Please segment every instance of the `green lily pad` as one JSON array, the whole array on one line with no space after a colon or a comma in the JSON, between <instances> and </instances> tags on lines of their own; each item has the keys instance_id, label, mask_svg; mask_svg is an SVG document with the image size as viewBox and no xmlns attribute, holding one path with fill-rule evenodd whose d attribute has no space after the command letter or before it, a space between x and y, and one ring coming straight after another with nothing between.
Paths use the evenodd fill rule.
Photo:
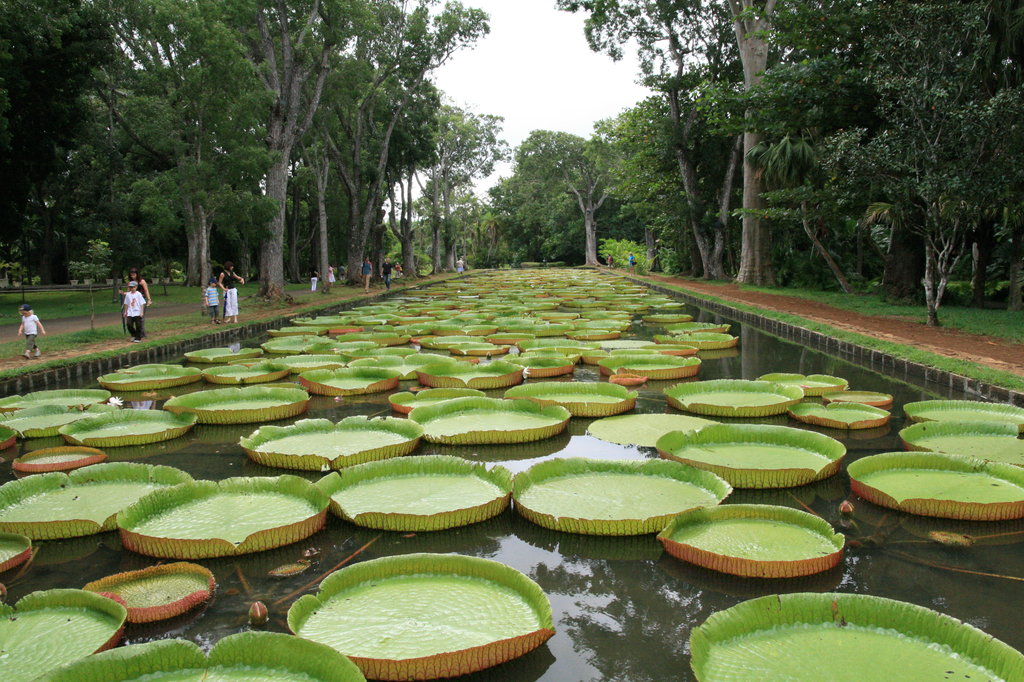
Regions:
<instances>
[{"instance_id":1,"label":"green lily pad","mask_svg":"<svg viewBox=\"0 0 1024 682\"><path fill-rule=\"evenodd\" d=\"M888 424L891 417L889 411L863 404L836 402L824 405L806 402L792 405L788 411L790 417L804 423L832 428L856 430L876 428Z\"/></svg>"},{"instance_id":2,"label":"green lily pad","mask_svg":"<svg viewBox=\"0 0 1024 682\"><path fill-rule=\"evenodd\" d=\"M202 371L196 368L174 365L152 364L145 364L119 370L113 373L100 376L97 381L103 388L113 391L145 391L185 385L201 381L203 377Z\"/></svg>"},{"instance_id":3,"label":"green lily pad","mask_svg":"<svg viewBox=\"0 0 1024 682\"><path fill-rule=\"evenodd\" d=\"M272 362L287 366L292 374L299 374L306 371L339 369L346 366L348 362L345 355L337 354L326 354L324 355L294 355L275 357Z\"/></svg>"},{"instance_id":4,"label":"green lily pad","mask_svg":"<svg viewBox=\"0 0 1024 682\"><path fill-rule=\"evenodd\" d=\"M308 409L309 397L306 391L296 387L274 386L249 386L245 387L208 390L174 397L164 402L164 409L175 414L191 414L196 416L200 424L237 424L279 420L303 414Z\"/></svg>"},{"instance_id":5,"label":"green lily pad","mask_svg":"<svg viewBox=\"0 0 1024 682\"><path fill-rule=\"evenodd\" d=\"M0 533L0 573L13 569L25 562L32 554L32 543L31 539L23 535L14 533Z\"/></svg>"},{"instance_id":6,"label":"green lily pad","mask_svg":"<svg viewBox=\"0 0 1024 682\"><path fill-rule=\"evenodd\" d=\"M544 461L516 476L513 487L516 511L525 518L545 528L588 535L638 535L659 532L675 515L700 506L718 505L733 490L725 481L711 473L678 463L659 460L624 461L571 458Z\"/></svg>"},{"instance_id":7,"label":"green lily pad","mask_svg":"<svg viewBox=\"0 0 1024 682\"><path fill-rule=\"evenodd\" d=\"M211 599L215 588L215 580L211 571L203 566L186 562L175 562L148 567L144 569L119 573L86 584L83 589L91 592L115 594L122 599L127 609L127 621L135 623L145 623L168 619L182 614Z\"/></svg>"},{"instance_id":8,"label":"green lily pad","mask_svg":"<svg viewBox=\"0 0 1024 682\"><path fill-rule=\"evenodd\" d=\"M237 350L227 347L220 348L211 348L188 352L184 353L184 357L189 361L195 363L207 364L226 363L233 360L252 358L259 358L264 352L258 348L242 348Z\"/></svg>"},{"instance_id":9,"label":"green lily pad","mask_svg":"<svg viewBox=\"0 0 1024 682\"><path fill-rule=\"evenodd\" d=\"M1024 679L1024 656L998 640L951 617L911 604L868 595L828 593L800 593L762 596L714 614L690 634L691 665L698 680L821 680L824 670L833 682L916 679L923 680L1001 680Z\"/></svg>"},{"instance_id":10,"label":"green lily pad","mask_svg":"<svg viewBox=\"0 0 1024 682\"><path fill-rule=\"evenodd\" d=\"M419 384L432 388L471 388L482 390L506 388L523 382L522 367L503 361L494 361L484 365L473 365L468 363L452 362L424 365L416 371Z\"/></svg>"},{"instance_id":11,"label":"green lily pad","mask_svg":"<svg viewBox=\"0 0 1024 682\"><path fill-rule=\"evenodd\" d=\"M70 589L55 589L30 593L12 606L0 604L0 665L5 681L34 680L63 665L114 646L120 641L126 617L125 607L113 600L87 591Z\"/></svg>"},{"instance_id":12,"label":"green lily pad","mask_svg":"<svg viewBox=\"0 0 1024 682\"><path fill-rule=\"evenodd\" d=\"M758 377L758 380L788 385L794 385L803 389L805 396L819 396L825 393L846 390L849 382L845 379L829 375L816 374L808 375L793 373L770 373Z\"/></svg>"},{"instance_id":13,"label":"green lily pad","mask_svg":"<svg viewBox=\"0 0 1024 682\"><path fill-rule=\"evenodd\" d=\"M332 396L361 395L395 390L404 372L392 368L376 367L361 367L351 366L347 368L334 370L315 370L304 372L299 375L300 382L311 394Z\"/></svg>"},{"instance_id":14,"label":"green lily pad","mask_svg":"<svg viewBox=\"0 0 1024 682\"><path fill-rule=\"evenodd\" d=\"M603 375L607 376L618 373L626 373L639 375L654 380L666 380L687 378L695 376L699 373L701 360L695 357L682 357L659 354L629 355L613 355L601 360L597 363Z\"/></svg>"},{"instance_id":15,"label":"green lily pad","mask_svg":"<svg viewBox=\"0 0 1024 682\"><path fill-rule=\"evenodd\" d=\"M572 375L576 364L574 360L560 355L537 355L526 353L509 358L508 362L521 366L526 370L524 375L528 378L543 378Z\"/></svg>"},{"instance_id":16,"label":"green lily pad","mask_svg":"<svg viewBox=\"0 0 1024 682\"><path fill-rule=\"evenodd\" d=\"M888 394L870 391L861 391L841 390L843 391L826 392L821 394L822 399L825 404L836 402L849 403L858 403L881 408L886 408L892 405L893 397Z\"/></svg>"},{"instance_id":17,"label":"green lily pad","mask_svg":"<svg viewBox=\"0 0 1024 682\"><path fill-rule=\"evenodd\" d=\"M512 475L503 467L492 467L489 471L485 466L457 457L436 455L432 456L409 457L360 465L346 471L343 477L335 473L322 478L317 484L331 499L331 509L337 516L361 526L392 531L434 531L480 522L499 514L507 508L511 497Z\"/></svg>"},{"instance_id":18,"label":"green lily pad","mask_svg":"<svg viewBox=\"0 0 1024 682\"><path fill-rule=\"evenodd\" d=\"M691 431L718 423L707 419L673 414L638 414L636 415L623 415L601 419L593 422L588 428L587 434L603 440L622 445L635 445L647 447L655 447L659 438L672 431Z\"/></svg>"},{"instance_id":19,"label":"green lily pad","mask_svg":"<svg viewBox=\"0 0 1024 682\"><path fill-rule=\"evenodd\" d=\"M427 353L414 353L404 357L392 356L383 356L358 359L351 362L349 368L367 367L391 370L400 372L400 380L416 380L416 371L427 365L448 361L458 362L454 359ZM405 349L388 349L392 350L407 350Z\"/></svg>"},{"instance_id":20,"label":"green lily pad","mask_svg":"<svg viewBox=\"0 0 1024 682\"><path fill-rule=\"evenodd\" d=\"M801 401L804 392L798 387L759 381L722 379L679 384L664 391L670 405L681 410L709 416L728 417L763 417L786 413L789 407Z\"/></svg>"},{"instance_id":21,"label":"green lily pad","mask_svg":"<svg viewBox=\"0 0 1024 682\"><path fill-rule=\"evenodd\" d=\"M543 407L529 400L505 400L485 398L468 397L449 400L433 405L417 407L409 414L409 418L423 426L425 439L430 442L467 445L524 443L543 439L562 433L571 417L566 409L555 405Z\"/></svg>"},{"instance_id":22,"label":"green lily pad","mask_svg":"<svg viewBox=\"0 0 1024 682\"><path fill-rule=\"evenodd\" d=\"M94 416L106 411L114 411L119 408L103 404L91 405L87 410L69 409L65 407L56 405L47 405L23 409L8 413L0 413L0 425L14 430L21 438L39 438L59 436L59 427L83 419Z\"/></svg>"},{"instance_id":23,"label":"green lily pad","mask_svg":"<svg viewBox=\"0 0 1024 682\"><path fill-rule=\"evenodd\" d=\"M842 560L845 538L819 517L797 509L769 505L731 504L693 510L677 516L658 536L666 551L674 557L705 568L744 577L778 579L810 575L832 569Z\"/></svg>"},{"instance_id":24,"label":"green lily pad","mask_svg":"<svg viewBox=\"0 0 1024 682\"><path fill-rule=\"evenodd\" d=\"M1017 425L1019 430L1024 431L1024 409L1013 405L961 400L929 400L904 404L904 410L908 418L913 422L934 421L945 421L968 422L972 421L993 422L1007 422Z\"/></svg>"},{"instance_id":25,"label":"green lily pad","mask_svg":"<svg viewBox=\"0 0 1024 682\"><path fill-rule=\"evenodd\" d=\"M727 334L732 325L728 323L717 323L688 321L680 323L668 325L666 328L669 333L674 334L709 333L716 333Z\"/></svg>"},{"instance_id":26,"label":"green lily pad","mask_svg":"<svg viewBox=\"0 0 1024 682\"><path fill-rule=\"evenodd\" d=\"M232 556L274 548L305 539L323 527L329 498L306 479L285 475L265 478L231 478L218 481L196 481L151 493L122 510L116 517L123 546L129 550L155 557L186 559Z\"/></svg>"},{"instance_id":27,"label":"green lily pad","mask_svg":"<svg viewBox=\"0 0 1024 682\"><path fill-rule=\"evenodd\" d=\"M278 329L270 329L266 332L269 337L274 338L279 338L289 336L321 336L327 334L328 328L321 326L288 326Z\"/></svg>"},{"instance_id":28,"label":"green lily pad","mask_svg":"<svg viewBox=\"0 0 1024 682\"><path fill-rule=\"evenodd\" d=\"M81 446L46 448L29 452L12 461L12 469L21 474L45 473L55 471L68 471L104 462L107 458L106 454L98 449Z\"/></svg>"},{"instance_id":29,"label":"green lily pad","mask_svg":"<svg viewBox=\"0 0 1024 682\"><path fill-rule=\"evenodd\" d=\"M271 361L263 361L248 365L230 365L214 367L207 369L202 372L203 379L210 383L217 384L229 384L234 385L267 383L285 378L290 374L290 367L282 363Z\"/></svg>"},{"instance_id":30,"label":"green lily pad","mask_svg":"<svg viewBox=\"0 0 1024 682\"><path fill-rule=\"evenodd\" d=\"M451 388L442 388L440 389L428 389L415 392L403 392L390 395L388 399L393 410L400 414L408 414L417 407L432 405L455 398L470 397L486 397L483 391L473 389Z\"/></svg>"},{"instance_id":31,"label":"green lily pad","mask_svg":"<svg viewBox=\"0 0 1024 682\"><path fill-rule=\"evenodd\" d=\"M113 447L135 446L160 442L179 437L191 430L197 421L196 415L187 414L174 414L161 410L142 410L122 409L117 411L105 412L61 426L58 431L65 441L72 445L106 448Z\"/></svg>"},{"instance_id":32,"label":"green lily pad","mask_svg":"<svg viewBox=\"0 0 1024 682\"><path fill-rule=\"evenodd\" d=\"M424 431L421 426L408 420L389 418L372 419L362 416L352 416L336 424L326 419L301 420L290 426L282 427L267 425L260 428L250 436L241 439L240 444L253 461L267 466L316 471L341 468L373 461L406 455L416 448Z\"/></svg>"},{"instance_id":33,"label":"green lily pad","mask_svg":"<svg viewBox=\"0 0 1024 682\"><path fill-rule=\"evenodd\" d=\"M839 471L846 449L840 442L818 433L784 426L718 424L704 427L698 431L669 433L659 438L656 447L663 458L674 460L713 472L737 488L776 488L803 485L832 476Z\"/></svg>"},{"instance_id":34,"label":"green lily pad","mask_svg":"<svg viewBox=\"0 0 1024 682\"><path fill-rule=\"evenodd\" d=\"M708 332L693 332L667 335L658 335L654 337L657 343L683 344L695 346L701 350L716 350L732 348L738 344L739 338L726 333Z\"/></svg>"},{"instance_id":35,"label":"green lily pad","mask_svg":"<svg viewBox=\"0 0 1024 682\"><path fill-rule=\"evenodd\" d=\"M966 520L989 521L1024 518L1024 469L1017 466L956 455L918 452L901 453L897 452L866 457L851 463L848 469L852 489L855 494L876 504L914 514Z\"/></svg>"},{"instance_id":36,"label":"green lily pad","mask_svg":"<svg viewBox=\"0 0 1024 682\"><path fill-rule=\"evenodd\" d=\"M0 413L11 412L22 409L49 405L63 407L67 409L92 405L107 401L111 396L110 391L94 389L66 389L64 390L48 390L32 392L25 395L12 395L0 400Z\"/></svg>"},{"instance_id":37,"label":"green lily pad","mask_svg":"<svg viewBox=\"0 0 1024 682\"><path fill-rule=\"evenodd\" d=\"M605 383L551 383L545 382L516 386L506 391L504 395L505 399L525 398L542 405L559 405L566 408L573 417L606 417L619 414L634 409L638 394L624 387Z\"/></svg>"},{"instance_id":38,"label":"green lily pad","mask_svg":"<svg viewBox=\"0 0 1024 682\"><path fill-rule=\"evenodd\" d=\"M58 539L90 535L114 529L116 513L131 503L153 491L191 481L191 476L180 470L162 466L120 462L99 464L76 470L68 474L57 472L41 474L9 482L0 487L0 531L18 533L33 539Z\"/></svg>"},{"instance_id":39,"label":"green lily pad","mask_svg":"<svg viewBox=\"0 0 1024 682\"><path fill-rule=\"evenodd\" d=\"M921 422L900 430L900 438L907 450L939 452L943 453L961 455L997 462L1002 462L1024 467L1024 441L1018 438L1019 431L1015 425L1005 422Z\"/></svg>"},{"instance_id":40,"label":"green lily pad","mask_svg":"<svg viewBox=\"0 0 1024 682\"><path fill-rule=\"evenodd\" d=\"M430 679L468 674L517 658L540 646L554 634L549 601L538 585L516 570L490 560L466 556L434 554L410 554L360 562L333 573L321 582L318 595L305 595L293 604L288 613L289 628L301 638L326 644L351 658L370 679Z\"/></svg>"}]
</instances>

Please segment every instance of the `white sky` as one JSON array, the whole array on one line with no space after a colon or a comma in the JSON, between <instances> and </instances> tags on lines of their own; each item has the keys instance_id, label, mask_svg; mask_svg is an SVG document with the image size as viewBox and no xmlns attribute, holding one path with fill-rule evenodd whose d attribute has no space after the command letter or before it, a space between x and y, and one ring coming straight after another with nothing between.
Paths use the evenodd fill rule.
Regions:
<instances>
[{"instance_id":1,"label":"white sky","mask_svg":"<svg viewBox=\"0 0 1024 682\"><path fill-rule=\"evenodd\" d=\"M435 73L434 81L456 105L481 114L504 116L504 138L513 150L535 129L566 131L588 138L596 121L614 116L647 96L649 91L636 83L640 71L629 49L623 60L614 63L608 56L590 51L583 33L585 11L576 14L555 10L555 0L465 0L464 5L485 10L490 16L490 33L473 49L459 52ZM481 194L501 177L510 175L510 164L501 164L491 177L477 182L477 193Z\"/></svg>"}]
</instances>

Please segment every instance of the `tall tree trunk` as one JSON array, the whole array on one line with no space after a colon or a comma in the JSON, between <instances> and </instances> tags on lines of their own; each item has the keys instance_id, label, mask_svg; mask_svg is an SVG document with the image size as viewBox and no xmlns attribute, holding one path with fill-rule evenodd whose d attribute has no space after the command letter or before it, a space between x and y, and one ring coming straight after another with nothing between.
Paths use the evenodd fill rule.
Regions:
<instances>
[{"instance_id":1,"label":"tall tree trunk","mask_svg":"<svg viewBox=\"0 0 1024 682\"><path fill-rule=\"evenodd\" d=\"M262 238L259 250L260 287L259 294L266 298L279 299L284 297L284 260L283 247L287 202L289 161L282 155L271 166L266 177L266 186L267 196L277 202L277 210L271 220L269 233Z\"/></svg>"},{"instance_id":2,"label":"tall tree trunk","mask_svg":"<svg viewBox=\"0 0 1024 682\"><path fill-rule=\"evenodd\" d=\"M186 230L186 240L188 261L186 267L186 286L204 286L212 273L212 269L210 265L210 246L209 242L211 226L210 216L201 203L193 201L191 197L186 197L184 203L187 223Z\"/></svg>"},{"instance_id":3,"label":"tall tree trunk","mask_svg":"<svg viewBox=\"0 0 1024 682\"><path fill-rule=\"evenodd\" d=\"M925 294L927 311L927 322L928 326L940 326L938 316L939 298L937 294L937 290L939 286L938 275L937 259L934 247L930 243L926 243L925 266L925 270L923 282L925 290Z\"/></svg>"},{"instance_id":4,"label":"tall tree trunk","mask_svg":"<svg viewBox=\"0 0 1024 682\"><path fill-rule=\"evenodd\" d=\"M656 246L656 241L654 231L650 228L645 228L644 233L645 238L646 256L648 267L651 271L655 269L657 255Z\"/></svg>"},{"instance_id":5,"label":"tall tree trunk","mask_svg":"<svg viewBox=\"0 0 1024 682\"><path fill-rule=\"evenodd\" d=\"M595 217L595 208L589 204L584 211L585 245L585 264L595 266L599 264L597 257L597 243L596 235L597 225Z\"/></svg>"},{"instance_id":6,"label":"tall tree trunk","mask_svg":"<svg viewBox=\"0 0 1024 682\"><path fill-rule=\"evenodd\" d=\"M974 240L972 248L973 261L972 292L972 307L984 308L985 302L987 279L987 271L992 259L992 255L995 245L995 228L996 220L992 218L983 218L976 227L974 234Z\"/></svg>"},{"instance_id":7,"label":"tall tree trunk","mask_svg":"<svg viewBox=\"0 0 1024 682\"><path fill-rule=\"evenodd\" d=\"M885 299L898 302L913 301L920 301L920 285L924 272L924 245L921 237L905 227L893 226L885 261L882 282Z\"/></svg>"},{"instance_id":8,"label":"tall tree trunk","mask_svg":"<svg viewBox=\"0 0 1024 682\"><path fill-rule=\"evenodd\" d=\"M1009 282L1008 310L1019 311L1023 309L1021 280L1022 266L1022 250L1024 250L1024 221L1018 220L1014 224L1011 240L1010 261L1008 274Z\"/></svg>"},{"instance_id":9,"label":"tall tree trunk","mask_svg":"<svg viewBox=\"0 0 1024 682\"><path fill-rule=\"evenodd\" d=\"M290 211L287 215L288 233L288 276L290 281L299 282L303 280L299 262L299 250L300 246L299 231L299 222L301 203L298 184L291 183L291 192Z\"/></svg>"},{"instance_id":10,"label":"tall tree trunk","mask_svg":"<svg viewBox=\"0 0 1024 682\"><path fill-rule=\"evenodd\" d=\"M316 175L317 203L318 235L318 259L319 287L322 294L330 293L331 283L328 278L329 257L328 250L328 222L326 202L326 197L330 168L329 155L324 154L315 165Z\"/></svg>"},{"instance_id":11,"label":"tall tree trunk","mask_svg":"<svg viewBox=\"0 0 1024 682\"><path fill-rule=\"evenodd\" d=\"M824 245L818 238L810 223L810 218L806 201L801 202L801 213L802 225L805 233L811 241L815 249L826 263L840 285L845 294L852 293L852 288L842 270Z\"/></svg>"}]
</instances>

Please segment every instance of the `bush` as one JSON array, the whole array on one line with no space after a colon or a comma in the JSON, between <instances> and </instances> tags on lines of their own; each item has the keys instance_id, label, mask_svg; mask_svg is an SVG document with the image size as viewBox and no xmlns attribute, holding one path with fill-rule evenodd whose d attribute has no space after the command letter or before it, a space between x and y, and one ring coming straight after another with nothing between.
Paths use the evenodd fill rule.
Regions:
<instances>
[{"instance_id":1,"label":"bush","mask_svg":"<svg viewBox=\"0 0 1024 682\"><path fill-rule=\"evenodd\" d=\"M636 274L646 274L649 269L649 263L646 256L646 247L629 240L602 239L598 254L604 263L609 255L613 258L613 267L628 268L629 255L633 254L636 261Z\"/></svg>"}]
</instances>

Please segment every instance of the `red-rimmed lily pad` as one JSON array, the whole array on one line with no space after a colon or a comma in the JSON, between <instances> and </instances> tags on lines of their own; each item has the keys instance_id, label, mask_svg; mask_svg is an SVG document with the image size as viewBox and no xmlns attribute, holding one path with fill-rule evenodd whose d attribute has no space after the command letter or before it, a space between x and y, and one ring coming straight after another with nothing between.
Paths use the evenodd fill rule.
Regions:
<instances>
[{"instance_id":1,"label":"red-rimmed lily pad","mask_svg":"<svg viewBox=\"0 0 1024 682\"><path fill-rule=\"evenodd\" d=\"M820 680L824 677L835 682L862 682L866 680L1007 680L1024 679L1024 655L981 631L944 614L911 604L868 595L831 593L798 593L766 596L748 601L714 614L692 632L690 639L691 665L698 680Z\"/></svg>"},{"instance_id":2,"label":"red-rimmed lily pad","mask_svg":"<svg viewBox=\"0 0 1024 682\"><path fill-rule=\"evenodd\" d=\"M993 521L1024 518L1024 469L1017 466L956 455L919 452L897 452L869 456L851 463L848 468L853 493L878 505L913 514L966 520Z\"/></svg>"},{"instance_id":3,"label":"red-rimmed lily pad","mask_svg":"<svg viewBox=\"0 0 1024 682\"><path fill-rule=\"evenodd\" d=\"M46 682L140 682L175 681L186 682L242 680L269 682L365 682L365 678L355 664L330 647L286 634L266 632L242 632L219 639L207 655L194 643L178 639L159 640L120 648L87 657L57 670L42 679Z\"/></svg>"},{"instance_id":4,"label":"red-rimmed lily pad","mask_svg":"<svg viewBox=\"0 0 1024 682\"><path fill-rule=\"evenodd\" d=\"M81 446L70 446L39 449L27 453L12 461L12 468L17 472L23 474L32 474L59 471L68 471L104 462L108 457L102 450Z\"/></svg>"},{"instance_id":5,"label":"red-rimmed lily pad","mask_svg":"<svg viewBox=\"0 0 1024 682\"><path fill-rule=\"evenodd\" d=\"M744 577L775 579L806 576L832 569L842 560L846 537L838 533L822 518L800 510L779 506L747 504L730 504L692 510L675 517L657 537L667 552L678 559L712 570Z\"/></svg>"},{"instance_id":6,"label":"red-rimmed lily pad","mask_svg":"<svg viewBox=\"0 0 1024 682\"><path fill-rule=\"evenodd\" d=\"M384 530L410 532L441 530L483 521L500 513L507 508L511 498L512 475L501 466L489 468L459 457L434 455L402 458L360 465L347 470L341 476L333 472L316 483L331 499L331 510L339 517L361 526Z\"/></svg>"},{"instance_id":7,"label":"red-rimmed lily pad","mask_svg":"<svg viewBox=\"0 0 1024 682\"><path fill-rule=\"evenodd\" d=\"M316 370L305 372L299 375L300 382L311 394L333 396L360 395L390 391L397 387L403 375L403 371L384 367L349 367L344 369L330 370Z\"/></svg>"},{"instance_id":8,"label":"red-rimmed lily pad","mask_svg":"<svg viewBox=\"0 0 1024 682\"><path fill-rule=\"evenodd\" d=\"M1024 466L1024 441L1018 437L1019 432L1016 425L1006 422L939 422L935 421L914 424L901 430L899 436L906 449L914 451L927 451L961 455L1019 466Z\"/></svg>"},{"instance_id":9,"label":"red-rimmed lily pad","mask_svg":"<svg viewBox=\"0 0 1024 682\"><path fill-rule=\"evenodd\" d=\"M144 391L167 388L195 383L202 380L202 371L196 368L177 365L145 364L119 370L113 373L100 376L97 381L103 388L113 391Z\"/></svg>"},{"instance_id":10,"label":"red-rimmed lily pad","mask_svg":"<svg viewBox=\"0 0 1024 682\"><path fill-rule=\"evenodd\" d=\"M572 375L575 370L575 361L564 356L556 355L536 355L527 353L511 357L508 361L524 368L527 378L542 378Z\"/></svg>"},{"instance_id":11,"label":"red-rimmed lily pad","mask_svg":"<svg viewBox=\"0 0 1024 682\"><path fill-rule=\"evenodd\" d=\"M759 376L757 380L799 386L804 392L804 396L819 396L825 393L846 390L849 382L845 379L829 375L817 374L806 375L795 373L771 373Z\"/></svg>"},{"instance_id":12,"label":"red-rimmed lily pad","mask_svg":"<svg viewBox=\"0 0 1024 682\"><path fill-rule=\"evenodd\" d=\"M58 431L65 441L71 445L106 448L142 445L164 441L179 437L190 431L197 422L196 416L189 414L174 414L161 410L139 410L123 409L99 414L78 420L60 427Z\"/></svg>"},{"instance_id":13,"label":"red-rimmed lily pad","mask_svg":"<svg viewBox=\"0 0 1024 682\"><path fill-rule=\"evenodd\" d=\"M0 424L0 450L4 450L15 445L19 434L15 429Z\"/></svg>"},{"instance_id":14,"label":"red-rimmed lily pad","mask_svg":"<svg viewBox=\"0 0 1024 682\"><path fill-rule=\"evenodd\" d=\"M56 668L116 645L121 639L126 616L126 608L113 599L82 590L68 589L54 589L30 593L11 606L0 603L0 668L4 679L12 682L38 679Z\"/></svg>"},{"instance_id":15,"label":"red-rimmed lily pad","mask_svg":"<svg viewBox=\"0 0 1024 682\"><path fill-rule=\"evenodd\" d=\"M27 560L32 554L32 543L31 539L18 533L0 533L0 573L10 570L19 566Z\"/></svg>"},{"instance_id":16,"label":"red-rimmed lily pad","mask_svg":"<svg viewBox=\"0 0 1024 682\"><path fill-rule=\"evenodd\" d=\"M659 438L672 431L690 431L718 423L711 420L683 415L671 414L637 414L635 415L622 415L596 420L588 428L588 435L610 442L622 445L635 445L647 447L655 447Z\"/></svg>"},{"instance_id":17,"label":"red-rimmed lily pad","mask_svg":"<svg viewBox=\"0 0 1024 682\"><path fill-rule=\"evenodd\" d=\"M38 391L22 395L12 395L0 400L0 413L11 412L27 408L50 405L60 406L66 409L84 407L107 401L111 396L110 391L95 389L64 389Z\"/></svg>"},{"instance_id":18,"label":"red-rimmed lily pad","mask_svg":"<svg viewBox=\"0 0 1024 682\"><path fill-rule=\"evenodd\" d=\"M124 548L146 555L165 558L192 559L238 555L270 549L303 540L323 527L329 500L323 492L304 479L289 475L276 477L254 478L231 478L218 481L196 481L151 493L121 511L116 518Z\"/></svg>"},{"instance_id":19,"label":"red-rimmed lily pad","mask_svg":"<svg viewBox=\"0 0 1024 682\"><path fill-rule=\"evenodd\" d=\"M672 432L660 438L656 447L663 458L674 460L713 472L738 488L777 488L803 485L832 476L838 472L847 450L842 443L819 433L783 426L734 424L717 424L689 432Z\"/></svg>"},{"instance_id":20,"label":"red-rimmed lily pad","mask_svg":"<svg viewBox=\"0 0 1024 682\"><path fill-rule=\"evenodd\" d=\"M114 594L122 599L127 609L127 621L134 623L145 623L168 619L182 614L212 599L216 583L212 572L203 566L186 562L174 562L149 567L144 569L115 574L86 584L83 589L91 592Z\"/></svg>"},{"instance_id":21,"label":"red-rimmed lily pad","mask_svg":"<svg viewBox=\"0 0 1024 682\"><path fill-rule=\"evenodd\" d=\"M499 345L487 343L461 343L448 346L449 353L455 356L488 357L492 357L509 353L510 349L510 345Z\"/></svg>"},{"instance_id":22,"label":"red-rimmed lily pad","mask_svg":"<svg viewBox=\"0 0 1024 682\"><path fill-rule=\"evenodd\" d=\"M541 405L559 405L566 408L573 417L606 417L620 414L635 408L638 394L621 386L603 383L563 383L542 382L514 387L505 392L504 397L508 399L521 398L529 399Z\"/></svg>"},{"instance_id":23,"label":"red-rimmed lily pad","mask_svg":"<svg viewBox=\"0 0 1024 682\"><path fill-rule=\"evenodd\" d=\"M681 410L709 416L728 417L762 417L785 413L790 406L803 399L803 391L798 387L767 382L730 379L721 379L680 384L664 390L670 405Z\"/></svg>"},{"instance_id":24,"label":"red-rimmed lily pad","mask_svg":"<svg viewBox=\"0 0 1024 682\"><path fill-rule=\"evenodd\" d=\"M373 461L407 455L416 448L423 433L422 427L408 420L393 418L381 418L373 419L362 416L352 416L344 419L336 424L326 419L301 420L290 426L281 427L269 425L263 426L251 435L241 439L240 444L253 461L267 466L318 471L341 468Z\"/></svg>"},{"instance_id":25,"label":"red-rimmed lily pad","mask_svg":"<svg viewBox=\"0 0 1024 682\"><path fill-rule=\"evenodd\" d=\"M1019 430L1024 431L1024 408L1008 404L987 403L978 401L958 400L928 400L904 404L904 410L908 418L913 422L934 421L945 421L968 422L972 421L993 422L1007 422L1017 425Z\"/></svg>"},{"instance_id":26,"label":"red-rimmed lily pad","mask_svg":"<svg viewBox=\"0 0 1024 682\"><path fill-rule=\"evenodd\" d=\"M68 474L57 472L45 473L9 482L0 487L0 531L18 533L34 539L58 539L90 535L114 529L116 513L133 502L153 491L191 481L191 476L182 471L168 467L133 463L119 462L99 464L76 470Z\"/></svg>"},{"instance_id":27,"label":"red-rimmed lily pad","mask_svg":"<svg viewBox=\"0 0 1024 682\"><path fill-rule=\"evenodd\" d=\"M881 408L886 408L892 405L893 397L889 394L871 391L863 391L844 390L838 391L828 392L821 394L822 399L825 404L836 402L863 404Z\"/></svg>"},{"instance_id":28,"label":"red-rimmed lily pad","mask_svg":"<svg viewBox=\"0 0 1024 682\"><path fill-rule=\"evenodd\" d=\"M467 445L524 443L551 437L560 433L565 429L571 416L566 409L556 405L542 406L528 400L505 400L486 398L469 397L448 400L441 403L415 408L408 417L423 426L425 439L430 442Z\"/></svg>"},{"instance_id":29,"label":"red-rimmed lily pad","mask_svg":"<svg viewBox=\"0 0 1024 682\"><path fill-rule=\"evenodd\" d=\"M788 413L790 417L804 423L838 429L860 430L880 427L889 423L891 416L886 410L859 403L848 403L836 402L823 405L807 402L801 402L790 407Z\"/></svg>"},{"instance_id":30,"label":"red-rimmed lily pad","mask_svg":"<svg viewBox=\"0 0 1024 682\"><path fill-rule=\"evenodd\" d=\"M652 380L667 380L687 378L695 376L700 372L701 360L695 357L682 357L665 355L654 353L639 355L613 355L598 362L602 374L608 376L618 373L624 373L644 376Z\"/></svg>"},{"instance_id":31,"label":"red-rimmed lily pad","mask_svg":"<svg viewBox=\"0 0 1024 682\"><path fill-rule=\"evenodd\" d=\"M432 405L455 398L472 397L486 397L485 393L476 389L454 388L441 388L437 389L427 389L416 392L404 392L393 394L388 398L390 405L395 412L401 414L408 414L417 407Z\"/></svg>"},{"instance_id":32,"label":"red-rimmed lily pad","mask_svg":"<svg viewBox=\"0 0 1024 682\"><path fill-rule=\"evenodd\" d=\"M246 387L208 390L174 397L164 402L164 409L175 414L193 414L202 424L237 424L279 420L303 414L308 409L309 393L297 387L275 386L248 386Z\"/></svg>"},{"instance_id":33,"label":"red-rimmed lily pad","mask_svg":"<svg viewBox=\"0 0 1024 682\"><path fill-rule=\"evenodd\" d=\"M452 677L479 671L521 656L540 646L554 634L550 604L540 587L520 572L497 562L474 557L437 554L410 554L360 562L333 573L321 582L317 595L304 595L288 611L288 627L299 637L326 644L352 659L370 679L419 680Z\"/></svg>"},{"instance_id":34,"label":"red-rimmed lily pad","mask_svg":"<svg viewBox=\"0 0 1024 682\"><path fill-rule=\"evenodd\" d=\"M452 362L425 365L417 370L417 379L420 384L432 388L470 388L482 390L506 388L523 382L522 367L503 361L494 361L483 365L474 365L466 363Z\"/></svg>"},{"instance_id":35,"label":"red-rimmed lily pad","mask_svg":"<svg viewBox=\"0 0 1024 682\"><path fill-rule=\"evenodd\" d=\"M588 535L637 535L660 532L675 515L696 507L717 505L732 492L728 483L712 473L682 464L661 460L620 461L571 458L544 461L517 475L513 485L513 497L516 511L531 522L549 529Z\"/></svg>"}]
</instances>

